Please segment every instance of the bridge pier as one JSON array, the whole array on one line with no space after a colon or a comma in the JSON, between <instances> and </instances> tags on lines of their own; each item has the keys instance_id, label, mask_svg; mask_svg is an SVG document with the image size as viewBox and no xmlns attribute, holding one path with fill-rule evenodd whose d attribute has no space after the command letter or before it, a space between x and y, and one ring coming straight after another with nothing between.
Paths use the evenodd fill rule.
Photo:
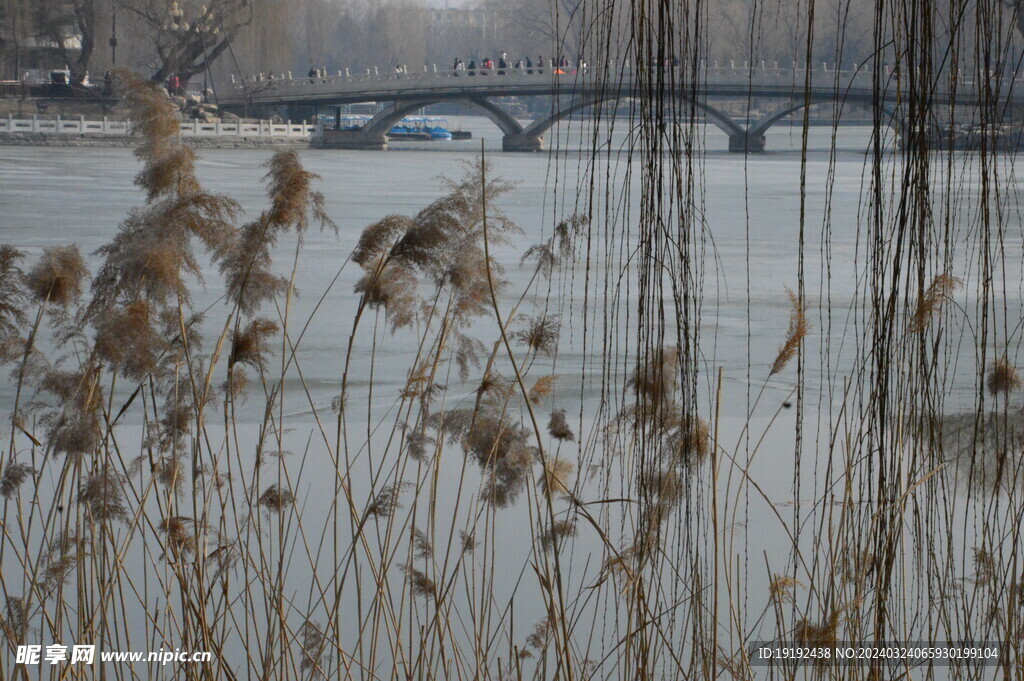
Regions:
<instances>
[{"instance_id":1,"label":"bridge pier","mask_svg":"<svg viewBox=\"0 0 1024 681\"><path fill-rule=\"evenodd\" d=\"M323 130L323 138L319 146L323 148L336 149L365 150L383 150L387 148L387 140L385 134L368 134L360 130L337 130L328 128Z\"/></svg>"},{"instance_id":2,"label":"bridge pier","mask_svg":"<svg viewBox=\"0 0 1024 681\"><path fill-rule=\"evenodd\" d=\"M503 136L503 151L528 152L540 151L544 149L544 141L542 136L537 136L520 133L510 133Z\"/></svg>"},{"instance_id":3,"label":"bridge pier","mask_svg":"<svg viewBox=\"0 0 1024 681\"><path fill-rule=\"evenodd\" d=\"M750 135L746 132L734 134L729 135L729 151L733 153L761 153L765 152L766 144L766 137L762 134L756 134Z\"/></svg>"}]
</instances>

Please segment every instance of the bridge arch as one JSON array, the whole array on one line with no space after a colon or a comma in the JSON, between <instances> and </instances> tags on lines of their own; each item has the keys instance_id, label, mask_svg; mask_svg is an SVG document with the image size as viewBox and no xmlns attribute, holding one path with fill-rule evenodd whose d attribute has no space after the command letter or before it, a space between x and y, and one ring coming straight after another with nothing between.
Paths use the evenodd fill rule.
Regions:
<instances>
[{"instance_id":1,"label":"bridge arch","mask_svg":"<svg viewBox=\"0 0 1024 681\"><path fill-rule=\"evenodd\" d=\"M409 101L394 102L389 106L384 108L363 125L359 132L370 138L382 137L402 119L416 110L436 102L433 100L411 100Z\"/></svg>"},{"instance_id":2,"label":"bridge arch","mask_svg":"<svg viewBox=\"0 0 1024 681\"><path fill-rule=\"evenodd\" d=\"M725 133L729 139L729 150L733 152L763 152L766 145L765 134L774 125L793 112L814 104L835 100L834 96L827 94L812 94L806 97L794 98L763 116L745 128L726 113L702 100L692 98L689 94L675 93L677 98L692 104L704 114L707 120ZM518 137L534 140L532 148L541 148L540 137L561 120L581 110L603 102L633 97L631 93L618 90L610 91L585 97L574 98L570 104L554 112L549 116L529 124ZM902 134L895 105L886 102L883 106L889 125Z\"/></svg>"},{"instance_id":3,"label":"bridge arch","mask_svg":"<svg viewBox=\"0 0 1024 681\"><path fill-rule=\"evenodd\" d=\"M402 119L418 109L445 100L435 99L419 99L396 102L379 112L363 125L361 132L366 136L372 138L383 136ZM509 113L489 100L482 98L466 98L459 100L483 114L498 126L505 136L523 133L523 126Z\"/></svg>"},{"instance_id":4,"label":"bridge arch","mask_svg":"<svg viewBox=\"0 0 1024 681\"><path fill-rule=\"evenodd\" d=\"M582 110L606 101L614 101L634 97L632 93L610 90L607 92L587 97L575 98L568 106L552 113L549 117L536 120L523 130L523 136L538 137L544 134L565 117ZM704 102L697 100L692 100L687 97L679 97L688 101L692 101L696 107L702 111L714 125L731 137L745 133L744 129L724 112Z\"/></svg>"},{"instance_id":5,"label":"bridge arch","mask_svg":"<svg viewBox=\"0 0 1024 681\"><path fill-rule=\"evenodd\" d=\"M800 100L792 100L770 112L764 115L748 127L746 131L747 135L751 137L763 137L769 128L790 114L803 108L824 101L831 101L830 97L812 97L814 96Z\"/></svg>"}]
</instances>

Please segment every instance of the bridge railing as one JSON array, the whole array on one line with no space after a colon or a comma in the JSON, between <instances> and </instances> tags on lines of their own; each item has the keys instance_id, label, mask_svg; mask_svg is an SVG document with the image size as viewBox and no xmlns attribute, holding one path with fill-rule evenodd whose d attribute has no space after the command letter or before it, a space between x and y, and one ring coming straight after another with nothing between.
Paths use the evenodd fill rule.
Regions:
<instances>
[{"instance_id":1,"label":"bridge railing","mask_svg":"<svg viewBox=\"0 0 1024 681\"><path fill-rule=\"evenodd\" d=\"M441 69L395 73L372 71L355 74L344 74L310 77L290 77L286 74L272 79L259 79L253 76L241 81L232 76L231 82L220 84L220 89L245 90L255 93L269 90L317 88L323 86L379 84L418 83L464 77L524 78L540 80L556 77L599 79L633 78L642 70L632 67L552 67L544 66L528 68L482 69L463 70ZM796 78L802 81L808 70L762 66L730 67L704 66L697 72L707 79L731 78L738 80L745 80L753 76L763 78ZM837 70L826 68L812 69L812 73L833 78L848 78L857 74L855 70ZM682 67L669 67L664 70L673 73L680 79L690 76L693 72ZM648 73L658 67L652 66L643 70Z\"/></svg>"},{"instance_id":2,"label":"bridge railing","mask_svg":"<svg viewBox=\"0 0 1024 681\"><path fill-rule=\"evenodd\" d=\"M382 96L398 91L458 86L459 88L486 89L496 85L521 87L549 83L554 87L567 85L634 82L639 70L632 68L600 68L590 67L582 69L535 67L531 69L476 70L429 70L422 72L383 74L379 73L339 75L256 81L236 81L219 86L220 101L228 104L245 100L254 102L321 97L325 95L355 93ZM807 69L707 67L697 75L701 83L711 85L743 85L754 83L765 85L796 86L806 82ZM870 74L858 74L853 71L822 71L812 71L812 79L826 85L842 83L844 87L861 78L865 87L870 84ZM679 83L689 82L693 74L675 68L674 80Z\"/></svg>"},{"instance_id":3,"label":"bridge railing","mask_svg":"<svg viewBox=\"0 0 1024 681\"><path fill-rule=\"evenodd\" d=\"M292 78L287 75L269 80L235 79L220 86L221 98L228 102L241 100L260 101L318 96L328 94L388 92L457 84L461 87L486 88L495 84L522 85L541 83L621 83L634 81L641 69L634 67L535 67L462 70L426 68L422 71L388 73L376 70L355 74L338 72L334 75ZM691 82L695 75L699 84L708 86L757 85L801 86L809 80L816 87L873 88L874 73L868 64L837 69L826 64L809 69L801 66L780 67L774 63L761 63L722 66L703 63L695 70L685 66L670 67L644 66L643 71L665 68L680 83ZM959 72L956 78L957 87L964 91L974 90L983 84L994 84L992 73ZM900 71L887 65L882 68L883 88L895 89L897 80L906 83L909 70ZM1004 93L1019 79L1015 72L999 84Z\"/></svg>"},{"instance_id":4,"label":"bridge railing","mask_svg":"<svg viewBox=\"0 0 1024 681\"><path fill-rule=\"evenodd\" d=\"M254 121L226 121L202 122L195 120L181 122L180 129L183 137L207 137L222 136L308 138L315 132L316 126L305 122L299 123L286 122L278 123L264 120ZM8 116L0 119L0 134L13 133L32 133L80 135L85 134L116 135L128 135L131 131L129 122L104 118L100 120L87 120L83 117L67 119L63 118L50 119L34 116L29 119L24 119Z\"/></svg>"}]
</instances>

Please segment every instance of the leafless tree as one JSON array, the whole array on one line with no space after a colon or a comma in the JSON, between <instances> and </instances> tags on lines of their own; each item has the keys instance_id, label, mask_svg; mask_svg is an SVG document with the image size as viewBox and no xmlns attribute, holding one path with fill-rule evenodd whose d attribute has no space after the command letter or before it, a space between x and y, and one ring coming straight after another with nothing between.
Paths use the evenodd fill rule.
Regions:
<instances>
[{"instance_id":1,"label":"leafless tree","mask_svg":"<svg viewBox=\"0 0 1024 681\"><path fill-rule=\"evenodd\" d=\"M95 35L97 24L96 0L35 0L31 5L31 34L50 43L64 62L68 65L73 83L81 83L86 77L95 47Z\"/></svg>"},{"instance_id":2,"label":"leafless tree","mask_svg":"<svg viewBox=\"0 0 1024 681\"><path fill-rule=\"evenodd\" d=\"M510 32L509 39L519 48L533 51L544 50L556 58L560 53L574 60L579 57L584 44L587 31L584 0L522 0L511 3L496 0L485 5L488 9L508 14L506 25Z\"/></svg>"},{"instance_id":3,"label":"leafless tree","mask_svg":"<svg viewBox=\"0 0 1024 681\"><path fill-rule=\"evenodd\" d=\"M28 22L27 3L23 0L4 0L0 5L0 68L7 70L14 78L18 77L21 68L22 46L26 33L26 26Z\"/></svg>"},{"instance_id":4,"label":"leafless tree","mask_svg":"<svg viewBox=\"0 0 1024 681\"><path fill-rule=\"evenodd\" d=\"M182 0L181 5L176 1L169 3L164 0L117 0L118 6L135 15L148 30L157 58L157 65L150 79L159 82L175 74L185 80L208 69L210 65L230 47L230 42L242 29L250 24L253 18L255 0Z\"/></svg>"}]
</instances>

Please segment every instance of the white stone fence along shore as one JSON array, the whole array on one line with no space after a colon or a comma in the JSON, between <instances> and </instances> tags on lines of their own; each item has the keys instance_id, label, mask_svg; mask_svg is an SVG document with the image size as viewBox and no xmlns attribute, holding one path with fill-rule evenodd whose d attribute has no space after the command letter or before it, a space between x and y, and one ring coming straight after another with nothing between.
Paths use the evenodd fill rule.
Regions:
<instances>
[{"instance_id":1,"label":"white stone fence along shore","mask_svg":"<svg viewBox=\"0 0 1024 681\"><path fill-rule=\"evenodd\" d=\"M181 121L181 133L183 137L218 137L223 136L246 137L278 137L302 139L308 139L316 129L316 125L305 123L275 123L263 120L252 122L230 121L201 122L195 121ZM65 135L91 134L124 136L129 133L130 123L122 120L110 120L105 117L100 120L87 120L83 117L47 119L34 116L29 119L24 119L9 116L0 119L0 134L11 133L35 133Z\"/></svg>"}]
</instances>

